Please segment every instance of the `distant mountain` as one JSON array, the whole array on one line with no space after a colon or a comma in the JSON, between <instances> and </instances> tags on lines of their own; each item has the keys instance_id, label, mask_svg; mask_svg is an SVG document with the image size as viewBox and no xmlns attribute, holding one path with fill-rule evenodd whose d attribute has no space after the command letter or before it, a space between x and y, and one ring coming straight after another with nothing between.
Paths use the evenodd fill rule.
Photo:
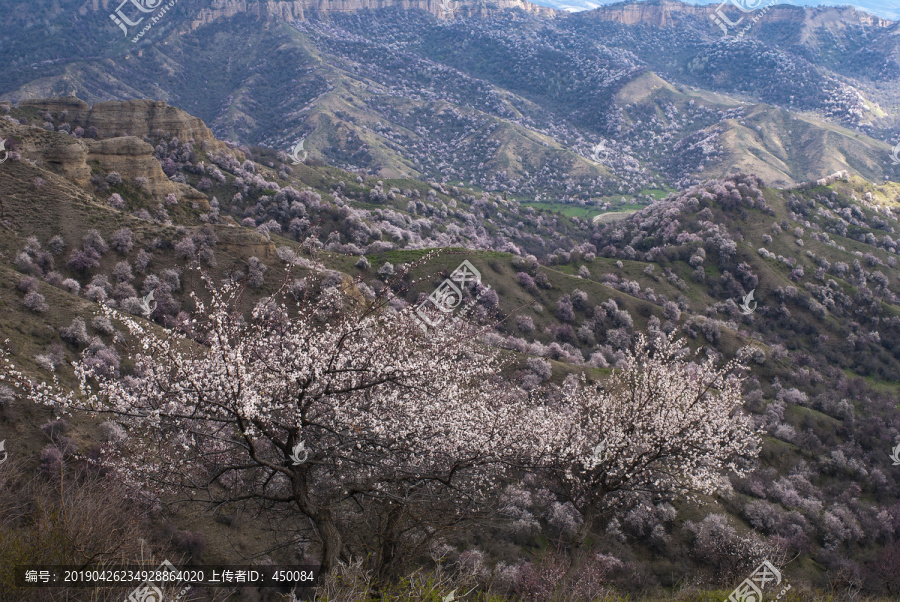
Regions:
<instances>
[{"instance_id":1,"label":"distant mountain","mask_svg":"<svg viewBox=\"0 0 900 602\"><path fill-rule=\"evenodd\" d=\"M306 10L297 2L215 5L185 0L135 44L125 40L105 12L87 10L72 23L72 13L44 8L51 27L12 28L2 59L11 67L0 73L0 98L12 100L74 94L88 102L160 97L205 119L220 138L288 150L303 138L310 155L339 166L388 178L409 177L475 187L534 201L557 201L602 207L614 202L645 203L669 190L740 170L755 172L773 185L786 186L845 170L874 182L900 176L889 158L897 130L900 76L896 25L852 10L781 7L770 12L744 38L724 40L703 9L670 1L621 5L570 15L532 9L516 0L500 5L460 2L458 15L441 15L440 8L368 10L362 3L341 14ZM31 19L16 2L10 19ZM66 27L67 36L50 35L55 27Z\"/></svg>"},{"instance_id":2,"label":"distant mountain","mask_svg":"<svg viewBox=\"0 0 900 602\"><path fill-rule=\"evenodd\" d=\"M749 7L754 6L764 7L770 5L778 5L782 4L815 8L820 7L845 7L850 6L859 10L891 20L900 20L900 6L894 0L864 0L853 2L838 0L779 0L770 3L765 0L755 1L751 2L744 2L743 6ZM535 0L535 4L551 7L555 9L571 12L590 10L603 6L622 3L618 0ZM711 3L700 0L683 0L687 3L704 6L717 6L722 3ZM655 0L637 0L652 2Z\"/></svg>"}]
</instances>

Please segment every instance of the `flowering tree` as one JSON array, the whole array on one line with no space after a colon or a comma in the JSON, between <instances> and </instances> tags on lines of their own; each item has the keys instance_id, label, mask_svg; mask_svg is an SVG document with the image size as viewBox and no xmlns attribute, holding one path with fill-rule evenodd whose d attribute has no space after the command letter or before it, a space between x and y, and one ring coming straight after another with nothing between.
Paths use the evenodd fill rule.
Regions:
<instances>
[{"instance_id":1,"label":"flowering tree","mask_svg":"<svg viewBox=\"0 0 900 602\"><path fill-rule=\"evenodd\" d=\"M583 520L578 533L578 542L583 543L598 520L642 495L664 498L690 492L711 493L728 483L723 474L729 470L744 475L748 462L758 455L759 441L748 417L741 413L741 380L736 373L742 366L734 361L718 369L711 358L699 363L692 362L687 349L681 349L675 337L656 332L653 341L642 335L600 390L583 382L565 396L557 433L552 439L554 447L548 470L558 495L577 509Z\"/></svg>"},{"instance_id":2,"label":"flowering tree","mask_svg":"<svg viewBox=\"0 0 900 602\"><path fill-rule=\"evenodd\" d=\"M475 503L490 489L499 462L511 455L533 455L534 437L526 436L525 406L512 389L496 382L500 362L495 352L477 343L477 333L463 322L448 320L424 333L410 313L360 307L337 287L324 290L318 303L290 307L279 296L262 300L247 317L237 310L240 289L230 286L211 290L208 305L198 298L191 340L104 307L105 314L125 325L139 346L130 352L134 374L120 379L83 361L76 365L82 395L59 393L53 386L41 385L31 389L38 401L110 415L129 432L115 447L114 464L122 478L148 495L166 492L174 499L257 507L294 537L310 526L319 543L322 571L329 571L346 552L347 542L366 526L359 525L370 508L388 508L377 516L394 520L392 534L413 530L407 521L401 530L398 521L408 516L409 500L441 508L444 524L461 520L460 506ZM389 550L375 550L382 558Z\"/></svg>"}]
</instances>

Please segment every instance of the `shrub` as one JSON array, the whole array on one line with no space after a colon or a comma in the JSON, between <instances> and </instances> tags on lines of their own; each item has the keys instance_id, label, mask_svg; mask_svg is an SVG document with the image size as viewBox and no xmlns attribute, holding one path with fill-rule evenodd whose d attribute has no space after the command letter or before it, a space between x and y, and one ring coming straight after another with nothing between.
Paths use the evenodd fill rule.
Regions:
<instances>
[{"instance_id":1,"label":"shrub","mask_svg":"<svg viewBox=\"0 0 900 602\"><path fill-rule=\"evenodd\" d=\"M194 241L190 238L185 238L177 243L174 248L178 257L190 260L196 259L197 250Z\"/></svg>"},{"instance_id":2,"label":"shrub","mask_svg":"<svg viewBox=\"0 0 900 602\"><path fill-rule=\"evenodd\" d=\"M106 291L109 292L111 288L111 285L107 276L103 274L98 274L93 277L90 282L89 285L97 286L102 288Z\"/></svg>"},{"instance_id":3,"label":"shrub","mask_svg":"<svg viewBox=\"0 0 900 602\"><path fill-rule=\"evenodd\" d=\"M119 253L124 255L130 252L133 248L134 244L132 231L128 228L124 227L114 232L111 238L111 246Z\"/></svg>"},{"instance_id":4,"label":"shrub","mask_svg":"<svg viewBox=\"0 0 900 602\"><path fill-rule=\"evenodd\" d=\"M22 292L28 293L36 290L38 286L38 281L36 277L32 276L27 276L20 279L20 280L17 286L17 289Z\"/></svg>"},{"instance_id":5,"label":"shrub","mask_svg":"<svg viewBox=\"0 0 900 602\"><path fill-rule=\"evenodd\" d=\"M53 236L48 243L48 248L53 255L59 255L65 250L66 244L62 237L58 235Z\"/></svg>"},{"instance_id":6,"label":"shrub","mask_svg":"<svg viewBox=\"0 0 900 602\"><path fill-rule=\"evenodd\" d=\"M91 326L99 332L106 335L112 335L115 331L114 326L109 318L105 316L97 316L92 319Z\"/></svg>"},{"instance_id":7,"label":"shrub","mask_svg":"<svg viewBox=\"0 0 900 602\"><path fill-rule=\"evenodd\" d=\"M517 279L520 285L528 291L533 294L537 292L537 287L535 281L528 273L524 272L517 272Z\"/></svg>"},{"instance_id":8,"label":"shrub","mask_svg":"<svg viewBox=\"0 0 900 602\"><path fill-rule=\"evenodd\" d=\"M124 428L116 422L110 421L100 424L100 429L107 441L113 443L117 443L123 441L127 438L127 434Z\"/></svg>"},{"instance_id":9,"label":"shrub","mask_svg":"<svg viewBox=\"0 0 900 602\"><path fill-rule=\"evenodd\" d=\"M522 315L517 315L516 320L517 328L524 333L532 332L535 328L533 320L530 316Z\"/></svg>"},{"instance_id":10,"label":"shrub","mask_svg":"<svg viewBox=\"0 0 900 602\"><path fill-rule=\"evenodd\" d=\"M677 304L671 301L666 301L663 305L663 312L664 318L673 322L676 322L680 319L681 311Z\"/></svg>"},{"instance_id":11,"label":"shrub","mask_svg":"<svg viewBox=\"0 0 900 602\"><path fill-rule=\"evenodd\" d=\"M60 328L60 337L65 341L77 346L85 346L89 344L91 339L87 332L85 321L80 317L75 317L69 327Z\"/></svg>"},{"instance_id":12,"label":"shrub","mask_svg":"<svg viewBox=\"0 0 900 602\"><path fill-rule=\"evenodd\" d=\"M61 288L64 281L64 276L60 273L56 271L52 271L45 275L44 281L54 287Z\"/></svg>"},{"instance_id":13,"label":"shrub","mask_svg":"<svg viewBox=\"0 0 900 602\"><path fill-rule=\"evenodd\" d=\"M148 274L144 279L142 286L142 294L145 295L149 294L151 291L160 287L162 283L159 277L153 274Z\"/></svg>"},{"instance_id":14,"label":"shrub","mask_svg":"<svg viewBox=\"0 0 900 602\"><path fill-rule=\"evenodd\" d=\"M140 298L134 297L128 297L121 301L120 308L124 311L133 315L140 316L144 315L143 305Z\"/></svg>"},{"instance_id":15,"label":"shrub","mask_svg":"<svg viewBox=\"0 0 900 602\"><path fill-rule=\"evenodd\" d=\"M571 300L574 307L576 309L583 311L588 308L588 297L587 293L579 289L575 289L571 295Z\"/></svg>"},{"instance_id":16,"label":"shrub","mask_svg":"<svg viewBox=\"0 0 900 602\"><path fill-rule=\"evenodd\" d=\"M127 298L133 297L137 297L137 291L130 283L124 282L119 282L115 287L112 294L113 298L120 301Z\"/></svg>"},{"instance_id":17,"label":"shrub","mask_svg":"<svg viewBox=\"0 0 900 602\"><path fill-rule=\"evenodd\" d=\"M96 285L91 284L86 287L85 292L85 298L86 298L97 303L105 302L108 296L104 288Z\"/></svg>"},{"instance_id":18,"label":"shrub","mask_svg":"<svg viewBox=\"0 0 900 602\"><path fill-rule=\"evenodd\" d=\"M113 270L113 274L118 282L129 282L134 279L134 278L130 264L126 261L122 261L117 263Z\"/></svg>"},{"instance_id":19,"label":"shrub","mask_svg":"<svg viewBox=\"0 0 900 602\"><path fill-rule=\"evenodd\" d=\"M179 531L173 539L178 548L190 555L193 560L201 556L206 547L206 541L204 536L201 532Z\"/></svg>"},{"instance_id":20,"label":"shrub","mask_svg":"<svg viewBox=\"0 0 900 602\"><path fill-rule=\"evenodd\" d=\"M135 260L135 268L139 273L143 273L149 265L152 258L152 256L143 249L139 251L139 252Z\"/></svg>"},{"instance_id":21,"label":"shrub","mask_svg":"<svg viewBox=\"0 0 900 602\"><path fill-rule=\"evenodd\" d=\"M54 444L48 444L41 452L40 457L41 463L38 469L47 476L59 475L62 466L63 454Z\"/></svg>"},{"instance_id":22,"label":"shrub","mask_svg":"<svg viewBox=\"0 0 900 602\"><path fill-rule=\"evenodd\" d=\"M125 202L122 196L117 193L113 193L108 200L108 204L112 207L116 209L121 210L125 208Z\"/></svg>"},{"instance_id":23,"label":"shrub","mask_svg":"<svg viewBox=\"0 0 900 602\"><path fill-rule=\"evenodd\" d=\"M563 295L558 299L556 306L556 316L561 320L565 322L573 322L575 318L572 300L569 295Z\"/></svg>"},{"instance_id":24,"label":"shrub","mask_svg":"<svg viewBox=\"0 0 900 602\"><path fill-rule=\"evenodd\" d=\"M165 269L160 275L160 281L172 291L177 291L181 290L180 271L177 269ZM251 256L250 261L254 259L258 262L259 260Z\"/></svg>"},{"instance_id":25,"label":"shrub","mask_svg":"<svg viewBox=\"0 0 900 602\"><path fill-rule=\"evenodd\" d=\"M549 361L539 358L528 358L526 361L526 369L540 379L540 382L546 382L552 377L552 366Z\"/></svg>"},{"instance_id":26,"label":"shrub","mask_svg":"<svg viewBox=\"0 0 900 602\"><path fill-rule=\"evenodd\" d=\"M78 295L81 289L81 286L79 282L73 279L69 278L62 281L61 284L62 287L69 292L74 295Z\"/></svg>"},{"instance_id":27,"label":"shrub","mask_svg":"<svg viewBox=\"0 0 900 602\"><path fill-rule=\"evenodd\" d=\"M44 271L49 271L53 270L54 266L54 260L53 256L50 252L46 251L39 251L35 253L35 261L38 266Z\"/></svg>"},{"instance_id":28,"label":"shrub","mask_svg":"<svg viewBox=\"0 0 900 602\"><path fill-rule=\"evenodd\" d=\"M93 370L98 374L111 378L117 377L120 364L120 358L117 352L112 348L106 346L99 338L94 338L86 351L82 362L86 368Z\"/></svg>"},{"instance_id":29,"label":"shrub","mask_svg":"<svg viewBox=\"0 0 900 602\"><path fill-rule=\"evenodd\" d=\"M217 267L217 262L215 252L209 245L203 244L200 248L198 255L199 259L209 267Z\"/></svg>"},{"instance_id":30,"label":"shrub","mask_svg":"<svg viewBox=\"0 0 900 602\"><path fill-rule=\"evenodd\" d=\"M60 436L65 434L70 430L70 426L64 418L57 418L59 419L49 421L41 426L40 428L43 433L53 441L58 440Z\"/></svg>"},{"instance_id":31,"label":"shrub","mask_svg":"<svg viewBox=\"0 0 900 602\"><path fill-rule=\"evenodd\" d=\"M108 245L97 229L90 229L83 239L83 246L85 250L92 249L96 251L101 258L108 250Z\"/></svg>"},{"instance_id":32,"label":"shrub","mask_svg":"<svg viewBox=\"0 0 900 602\"><path fill-rule=\"evenodd\" d=\"M77 249L72 252L68 261L67 266L74 271L84 273L91 269L98 267L99 265L100 254L92 248L88 248L81 250Z\"/></svg>"},{"instance_id":33,"label":"shrub","mask_svg":"<svg viewBox=\"0 0 900 602\"><path fill-rule=\"evenodd\" d=\"M0 406L7 405L13 402L16 398L15 392L7 385L0 385Z\"/></svg>"},{"instance_id":34,"label":"shrub","mask_svg":"<svg viewBox=\"0 0 900 602\"><path fill-rule=\"evenodd\" d=\"M395 269L393 264L389 262L385 262L377 271L377 275L383 280L386 280L391 277L395 274Z\"/></svg>"},{"instance_id":35,"label":"shrub","mask_svg":"<svg viewBox=\"0 0 900 602\"><path fill-rule=\"evenodd\" d=\"M42 275L42 270L34 262L31 256L24 252L17 254L15 263L17 270L25 274Z\"/></svg>"},{"instance_id":36,"label":"shrub","mask_svg":"<svg viewBox=\"0 0 900 602\"><path fill-rule=\"evenodd\" d=\"M36 291L32 291L27 294L24 299L25 306L30 310L38 313L42 313L48 310L49 306L46 304L44 296Z\"/></svg>"}]
</instances>

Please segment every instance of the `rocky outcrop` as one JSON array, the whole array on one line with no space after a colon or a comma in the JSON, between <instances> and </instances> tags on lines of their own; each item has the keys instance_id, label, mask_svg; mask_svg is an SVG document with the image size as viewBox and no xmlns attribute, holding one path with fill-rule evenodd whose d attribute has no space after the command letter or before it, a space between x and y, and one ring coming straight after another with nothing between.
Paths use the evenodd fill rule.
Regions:
<instances>
[{"instance_id":1,"label":"rocky outcrop","mask_svg":"<svg viewBox=\"0 0 900 602\"><path fill-rule=\"evenodd\" d=\"M96 128L100 138L134 136L139 138L163 136L168 139L176 137L183 142L194 140L194 144L211 151L227 150L243 161L243 155L216 139L212 131L199 119L178 108L169 106L165 101L145 100L98 102L91 106L76 97L25 100L18 103L21 108L31 107L41 111L49 111L54 117L67 122L73 127Z\"/></svg>"},{"instance_id":2,"label":"rocky outcrop","mask_svg":"<svg viewBox=\"0 0 900 602\"><path fill-rule=\"evenodd\" d=\"M448 0L444 3L439 0L270 0L266 1L248 0L213 0L208 7L201 9L193 19L191 27L195 28L212 22L218 19L245 13L256 16L275 17L287 20L305 20L311 15L326 15L332 13L344 13L367 9L372 10L391 7L425 10L441 18L448 18L447 7L452 7L454 17L484 17L505 9L517 8L536 15L553 16L559 13L554 9L534 4L525 0L498 0L482 1Z\"/></svg>"},{"instance_id":3,"label":"rocky outcrop","mask_svg":"<svg viewBox=\"0 0 900 602\"><path fill-rule=\"evenodd\" d=\"M201 209L209 210L208 198L201 192L187 185L170 181L162 170L160 162L153 156L153 147L137 137L117 137L98 140L81 139L62 133L47 131L38 127L21 125L3 119L0 123L0 138L14 140L16 150L23 160L33 161L35 165L61 176L86 189L90 189L91 164L96 163L103 172L118 172L124 180L133 183L138 176L147 180L144 190L157 200L162 200L170 193L174 193L180 200L198 204Z\"/></svg>"},{"instance_id":4,"label":"rocky outcrop","mask_svg":"<svg viewBox=\"0 0 900 602\"><path fill-rule=\"evenodd\" d=\"M703 5L686 4L675 0L659 0L657 1L620 3L601 7L591 12L591 16L605 20L614 21L629 25L643 24L662 28L678 26L682 17L695 17L701 20L710 21L709 17L720 7L720 2ZM837 25L848 28L851 24L881 27L892 26L893 22L850 7L803 7L786 5L776 1L773 5L760 1L758 9L754 14L762 22L796 22L813 27Z\"/></svg>"},{"instance_id":5,"label":"rocky outcrop","mask_svg":"<svg viewBox=\"0 0 900 602\"><path fill-rule=\"evenodd\" d=\"M276 247L266 236L256 231L244 228L237 228L221 227L216 229L218 241L217 246L233 255L246 259L254 256L265 261L277 259Z\"/></svg>"},{"instance_id":6,"label":"rocky outcrop","mask_svg":"<svg viewBox=\"0 0 900 602\"><path fill-rule=\"evenodd\" d=\"M127 181L133 181L140 176L148 180L144 190L156 198L164 197L170 193L175 193L178 198L200 203L202 208L209 210L208 200L203 193L187 185L170 181L162 170L160 162L153 156L153 147L136 137L129 136L95 140L85 140L88 150L88 161L97 161L102 169L109 172L116 171Z\"/></svg>"},{"instance_id":7,"label":"rocky outcrop","mask_svg":"<svg viewBox=\"0 0 900 602\"><path fill-rule=\"evenodd\" d=\"M624 3L601 7L591 13L595 17L600 19L619 22L627 25L644 24L657 27L668 27L676 25L680 15L689 15L704 18L714 10L715 6L696 6L674 1L664 0L660 2L638 2Z\"/></svg>"},{"instance_id":8,"label":"rocky outcrop","mask_svg":"<svg viewBox=\"0 0 900 602\"><path fill-rule=\"evenodd\" d=\"M32 126L21 125L3 119L0 123L0 138L6 139L8 148L14 148L23 160L32 161L37 166L48 170L74 182L79 186L86 187L90 183L91 170L87 162L88 153L87 147L82 141L69 136L54 133Z\"/></svg>"}]
</instances>

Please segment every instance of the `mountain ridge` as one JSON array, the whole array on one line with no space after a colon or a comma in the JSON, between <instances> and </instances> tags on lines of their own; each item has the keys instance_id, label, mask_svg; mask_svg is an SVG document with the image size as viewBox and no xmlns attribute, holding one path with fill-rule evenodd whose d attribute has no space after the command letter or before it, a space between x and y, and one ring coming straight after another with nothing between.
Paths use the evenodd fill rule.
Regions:
<instances>
[{"instance_id":1,"label":"mountain ridge","mask_svg":"<svg viewBox=\"0 0 900 602\"><path fill-rule=\"evenodd\" d=\"M680 9L675 7L676 12L707 14L714 12L722 3L710 2L699 0L689 1L669 0L540 0L542 4L568 12L582 12L598 10L604 11L624 5L635 4L657 5L661 4L682 5ZM873 18L889 21L900 21L900 14L895 6L891 6L885 2L868 2L853 4L848 2L834 1L824 3L812 0L793 2L782 2L776 1L767 3L756 2L750 7L761 10L767 7L771 10L780 9L787 7L816 11L823 9L836 9L845 12L851 10L866 16L861 19Z\"/></svg>"},{"instance_id":2,"label":"mountain ridge","mask_svg":"<svg viewBox=\"0 0 900 602\"><path fill-rule=\"evenodd\" d=\"M680 14L706 18L715 13L721 4L693 4L676 0L629 0L604 5L592 10L591 14L601 18L615 21L630 25L641 23L658 27L676 27ZM774 3L757 9L760 21L765 22L790 21L800 21L809 26L813 26L840 22L845 26L849 23L878 27L891 27L896 21L861 11L851 6L823 6L811 7ZM756 18L757 13L750 13Z\"/></svg>"}]
</instances>

